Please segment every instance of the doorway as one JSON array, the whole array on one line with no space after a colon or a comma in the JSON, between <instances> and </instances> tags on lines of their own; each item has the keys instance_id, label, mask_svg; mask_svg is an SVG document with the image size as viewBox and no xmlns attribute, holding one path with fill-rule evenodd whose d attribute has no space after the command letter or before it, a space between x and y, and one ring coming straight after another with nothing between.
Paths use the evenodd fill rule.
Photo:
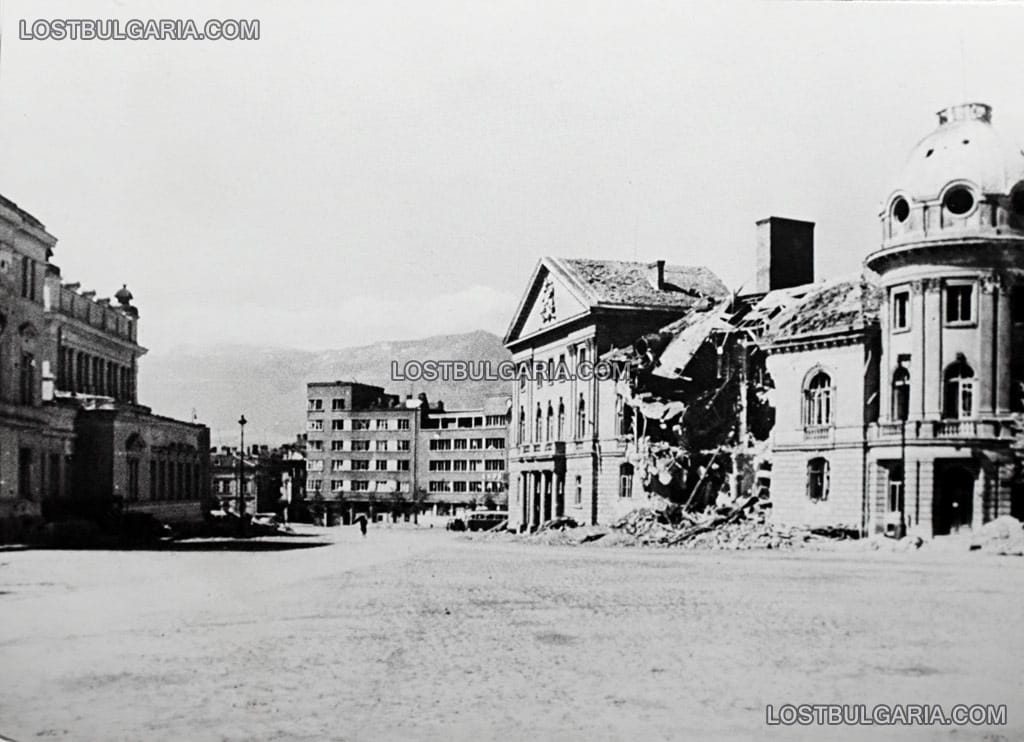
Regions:
<instances>
[{"instance_id":1,"label":"doorway","mask_svg":"<svg viewBox=\"0 0 1024 742\"><path fill-rule=\"evenodd\" d=\"M946 535L959 532L963 528L970 528L973 516L973 503L976 472L964 466L951 466L937 471L933 518L933 535Z\"/></svg>"}]
</instances>

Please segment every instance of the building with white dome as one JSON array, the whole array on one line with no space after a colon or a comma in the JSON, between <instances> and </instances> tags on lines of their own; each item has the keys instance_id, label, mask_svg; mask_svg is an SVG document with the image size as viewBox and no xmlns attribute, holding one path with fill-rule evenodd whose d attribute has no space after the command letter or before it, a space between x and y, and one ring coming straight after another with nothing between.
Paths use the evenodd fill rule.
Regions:
<instances>
[{"instance_id":1,"label":"building with white dome","mask_svg":"<svg viewBox=\"0 0 1024 742\"><path fill-rule=\"evenodd\" d=\"M937 128L917 144L882 205L880 248L866 256L864 279L810 287L802 299L774 323L768 365L777 387L773 496L777 519L788 522L857 526L870 533L915 531L938 536L977 526L1003 514L1022 515L1020 468L1015 448L1024 386L1024 152L994 126L990 106L971 102L939 111Z\"/></svg>"}]
</instances>

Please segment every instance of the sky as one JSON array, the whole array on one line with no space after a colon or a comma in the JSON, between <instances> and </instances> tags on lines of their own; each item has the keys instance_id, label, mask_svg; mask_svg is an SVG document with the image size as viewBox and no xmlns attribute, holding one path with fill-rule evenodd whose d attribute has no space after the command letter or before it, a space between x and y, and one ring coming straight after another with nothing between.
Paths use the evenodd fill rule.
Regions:
<instances>
[{"instance_id":1,"label":"sky","mask_svg":"<svg viewBox=\"0 0 1024 742\"><path fill-rule=\"evenodd\" d=\"M107 297L127 283L141 312L140 339L150 349L169 350L182 345L249 344L317 350L483 329L503 334L536 261L544 255L705 264L736 289L754 277L755 220L773 215L816 221L816 276L822 279L855 272L879 239L877 213L912 146L935 126L937 109L970 99L991 103L998 127L1024 142L1024 96L1019 95L1024 4L840 3L529 2L430 0L355 2L73 2L0 0L0 192L33 214L59 239L54 258L65 278ZM42 41L18 39L19 21L42 18L242 18L260 20L259 41Z\"/></svg>"}]
</instances>

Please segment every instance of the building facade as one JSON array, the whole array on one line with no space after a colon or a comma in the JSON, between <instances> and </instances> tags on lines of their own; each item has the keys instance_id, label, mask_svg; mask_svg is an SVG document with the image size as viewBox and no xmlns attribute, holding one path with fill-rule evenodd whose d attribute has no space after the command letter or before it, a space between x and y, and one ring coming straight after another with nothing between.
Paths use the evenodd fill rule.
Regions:
<instances>
[{"instance_id":1,"label":"building facade","mask_svg":"<svg viewBox=\"0 0 1024 742\"><path fill-rule=\"evenodd\" d=\"M630 347L635 339L666 325L697 306L707 307L728 293L721 281L705 268L599 260L543 258L536 267L504 340L518 369L512 399L509 462L509 524L515 529L532 529L553 518L567 515L580 523L606 523L632 507L633 492L640 490L626 455L631 438L623 396L616 390L616 379L596 362L614 348Z\"/></svg>"},{"instance_id":2,"label":"building facade","mask_svg":"<svg viewBox=\"0 0 1024 742\"><path fill-rule=\"evenodd\" d=\"M880 214L881 244L865 261L870 289L850 291L851 301L834 307L827 322L802 334L786 330L807 307L798 305L781 324L769 363L778 388L773 491L777 518L793 522L860 524L866 532L945 534L977 526L1003 514L1023 515L1017 448L1024 376L1024 154L993 127L991 107L973 102L940 111L938 126L913 149ZM851 309L853 296L859 304L844 320L842 309Z\"/></svg>"},{"instance_id":3,"label":"building facade","mask_svg":"<svg viewBox=\"0 0 1024 742\"><path fill-rule=\"evenodd\" d=\"M117 292L113 302L75 284L62 284L59 268L50 261L57 241L37 219L0 196L0 470L0 520L15 530L42 514L44 503L69 499L118 501L127 509L145 510L170 520L201 518L200 500L208 491L209 430L204 426L155 415L136 400L138 360L146 351L137 341L139 314L126 287Z\"/></svg>"},{"instance_id":4,"label":"building facade","mask_svg":"<svg viewBox=\"0 0 1024 742\"><path fill-rule=\"evenodd\" d=\"M507 402L503 399L476 410L445 411L440 404L432 408L425 396L403 399L375 386L340 381L310 383L307 387L307 500L324 502L326 508L347 524L362 513L374 518L384 513L448 513L477 504L503 505L505 499Z\"/></svg>"}]
</instances>

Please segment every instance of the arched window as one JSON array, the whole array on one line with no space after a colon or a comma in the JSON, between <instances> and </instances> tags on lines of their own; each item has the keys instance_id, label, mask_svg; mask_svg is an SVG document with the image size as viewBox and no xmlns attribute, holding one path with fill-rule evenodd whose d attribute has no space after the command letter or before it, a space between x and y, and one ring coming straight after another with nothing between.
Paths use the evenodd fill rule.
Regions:
<instances>
[{"instance_id":1,"label":"arched window","mask_svg":"<svg viewBox=\"0 0 1024 742\"><path fill-rule=\"evenodd\" d=\"M632 496L633 480L634 469L631 463L622 463L619 468L619 498L628 498Z\"/></svg>"},{"instance_id":2,"label":"arched window","mask_svg":"<svg viewBox=\"0 0 1024 742\"><path fill-rule=\"evenodd\" d=\"M892 381L892 419L899 421L904 421L908 419L909 413L910 383L910 372L901 364L896 369L893 374Z\"/></svg>"},{"instance_id":3,"label":"arched window","mask_svg":"<svg viewBox=\"0 0 1024 742\"><path fill-rule=\"evenodd\" d=\"M542 439L542 433L543 419L541 406L539 402L537 405L536 412L534 434L534 442L540 442Z\"/></svg>"},{"instance_id":4,"label":"arched window","mask_svg":"<svg viewBox=\"0 0 1024 742\"><path fill-rule=\"evenodd\" d=\"M576 418L576 435L577 439L584 439L586 436L586 406L583 393L580 393Z\"/></svg>"},{"instance_id":5,"label":"arched window","mask_svg":"<svg viewBox=\"0 0 1024 742\"><path fill-rule=\"evenodd\" d=\"M804 394L803 425L808 426L827 426L833 424L833 389L830 376L823 371L819 371L810 378L805 387Z\"/></svg>"},{"instance_id":6,"label":"arched window","mask_svg":"<svg viewBox=\"0 0 1024 742\"><path fill-rule=\"evenodd\" d=\"M814 502L824 501L828 499L829 489L829 463L827 459L819 457L809 460L807 466L807 495L810 500Z\"/></svg>"},{"instance_id":7,"label":"arched window","mask_svg":"<svg viewBox=\"0 0 1024 742\"><path fill-rule=\"evenodd\" d=\"M545 435L545 440L549 441L553 439L554 411L550 401L547 408Z\"/></svg>"},{"instance_id":8,"label":"arched window","mask_svg":"<svg viewBox=\"0 0 1024 742\"><path fill-rule=\"evenodd\" d=\"M557 435L556 440L564 440L565 405L561 397L559 401L557 417Z\"/></svg>"},{"instance_id":9,"label":"arched window","mask_svg":"<svg viewBox=\"0 0 1024 742\"><path fill-rule=\"evenodd\" d=\"M963 419L973 417L974 371L962 357L948 366L944 373L944 394L943 417L951 419Z\"/></svg>"}]
</instances>

